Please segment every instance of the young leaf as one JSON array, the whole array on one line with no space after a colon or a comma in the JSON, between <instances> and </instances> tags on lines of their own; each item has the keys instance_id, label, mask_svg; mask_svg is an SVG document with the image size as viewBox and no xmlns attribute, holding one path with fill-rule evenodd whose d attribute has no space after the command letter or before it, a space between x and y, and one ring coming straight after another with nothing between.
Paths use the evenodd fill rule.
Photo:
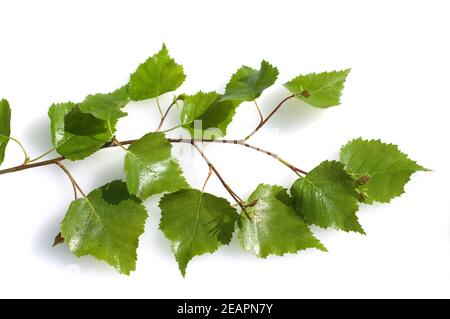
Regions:
<instances>
[{"instance_id":1,"label":"young leaf","mask_svg":"<svg viewBox=\"0 0 450 319\"><path fill-rule=\"evenodd\" d=\"M287 190L279 186L275 186L260 184L257 188L250 196L248 200L249 203L254 202L255 204L246 208L246 212L241 216L238 222L238 236L243 248L251 252L259 257L264 258L271 254L278 255L282 255L286 253L292 253L309 248L315 248L326 251L326 248L315 238L310 230L299 215L294 210L292 198L287 194Z\"/></svg>"},{"instance_id":2,"label":"young leaf","mask_svg":"<svg viewBox=\"0 0 450 319\"><path fill-rule=\"evenodd\" d=\"M354 231L364 234L364 231L358 221L356 214L358 207L358 198L354 186L354 180L345 172L343 164L335 161L324 161L305 176L298 179L294 183L291 188L291 193L294 199L296 209L304 218L307 223L316 225L323 228L327 228L331 227L347 231Z\"/></svg>"},{"instance_id":3,"label":"young leaf","mask_svg":"<svg viewBox=\"0 0 450 319\"><path fill-rule=\"evenodd\" d=\"M1 165L4 160L4 159L6 147L9 141L10 135L10 128L11 110L8 101L4 99L3 98L0 102L0 163Z\"/></svg>"},{"instance_id":4,"label":"young leaf","mask_svg":"<svg viewBox=\"0 0 450 319\"><path fill-rule=\"evenodd\" d=\"M274 84L279 74L278 69L267 62L263 60L259 70L257 70L247 66L243 66L236 71L232 76L226 87L226 91L222 99L225 100L252 101L259 97L263 91Z\"/></svg>"},{"instance_id":5,"label":"young leaf","mask_svg":"<svg viewBox=\"0 0 450 319\"><path fill-rule=\"evenodd\" d=\"M301 75L284 84L285 87L298 98L315 107L320 108L326 108L340 104L340 98L346 78L350 71L350 69L330 72L314 73L305 75Z\"/></svg>"},{"instance_id":6,"label":"young leaf","mask_svg":"<svg viewBox=\"0 0 450 319\"><path fill-rule=\"evenodd\" d=\"M340 161L345 164L345 170L355 178L360 189L366 197L364 202L371 203L374 201L383 202L388 202L395 197L400 196L404 191L404 186L409 180L411 175L418 171L428 171L426 169L407 157L407 155L401 152L396 145L383 143L379 140L364 140L360 138L351 141L342 147L340 154Z\"/></svg>"},{"instance_id":7,"label":"young leaf","mask_svg":"<svg viewBox=\"0 0 450 319\"><path fill-rule=\"evenodd\" d=\"M113 137L107 129L107 124L100 120L88 116L90 118L87 122L91 121L96 126L89 128L89 125L77 123L77 114L82 117L81 112L76 104L69 102L67 103L55 104L50 107L48 114L51 121L51 128L52 142L58 153L70 160L80 160L94 153L102 147L107 142ZM87 134L89 130L96 133L91 135ZM70 133L66 128L66 124L69 124ZM73 114L66 118L69 113ZM77 128L78 124L82 125ZM98 125L100 121L100 126Z\"/></svg>"},{"instance_id":8,"label":"young leaf","mask_svg":"<svg viewBox=\"0 0 450 319\"><path fill-rule=\"evenodd\" d=\"M184 81L186 77L182 66L178 64L171 58L165 45L163 45L162 49L157 53L148 59L138 67L135 73L130 76L129 89L129 93L132 100L144 100L149 98L153 98L168 92L175 91Z\"/></svg>"},{"instance_id":9,"label":"young leaf","mask_svg":"<svg viewBox=\"0 0 450 319\"><path fill-rule=\"evenodd\" d=\"M137 141L130 145L127 151L124 165L128 189L130 193L144 200L154 194L165 192L173 192L185 188L190 188L183 176L182 171L177 161L172 158L171 151L171 144L168 142L163 133L150 133L145 135Z\"/></svg>"},{"instance_id":10,"label":"young leaf","mask_svg":"<svg viewBox=\"0 0 450 319\"><path fill-rule=\"evenodd\" d=\"M161 217L160 228L168 239L172 242L172 248L179 266L179 269L184 277L187 265L192 258L207 253L211 253L218 249L220 245L229 243L231 239L235 223L238 217L236 210L225 199L194 189L185 189L177 192L164 195L159 204L161 211Z\"/></svg>"},{"instance_id":11,"label":"young leaf","mask_svg":"<svg viewBox=\"0 0 450 319\"><path fill-rule=\"evenodd\" d=\"M188 130L193 137L194 135L195 121L201 121L201 136L209 130L211 136L207 137L222 137L226 135L227 127L231 121L240 102L238 101L226 100L222 100L219 94L214 92L205 93L201 91L194 95L186 96L184 99L184 105L180 115L182 126Z\"/></svg>"},{"instance_id":12,"label":"young leaf","mask_svg":"<svg viewBox=\"0 0 450 319\"><path fill-rule=\"evenodd\" d=\"M136 259L136 252L140 236L143 232L147 214L146 210L139 200L128 193L125 183L117 180L96 189L83 198L74 200L71 204L61 226L61 234L71 251L77 256L91 255L112 265L121 273L128 274L135 269Z\"/></svg>"}]
</instances>

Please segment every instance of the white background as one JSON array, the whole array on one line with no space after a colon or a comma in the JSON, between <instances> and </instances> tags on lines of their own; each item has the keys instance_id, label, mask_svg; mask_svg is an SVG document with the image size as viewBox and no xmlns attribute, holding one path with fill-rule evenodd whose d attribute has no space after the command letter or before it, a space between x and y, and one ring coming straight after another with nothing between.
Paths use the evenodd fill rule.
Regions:
<instances>
[{"instance_id":1,"label":"white background","mask_svg":"<svg viewBox=\"0 0 450 319\"><path fill-rule=\"evenodd\" d=\"M450 25L448 1L160 1L15 1L0 2L0 96L9 99L13 110L12 126L13 136L22 140L32 155L39 155L51 147L47 109L53 102L80 101L86 94L111 91L126 82L130 73L165 42L174 58L184 65L188 78L178 92L192 93L198 90L222 90L230 75L242 64L258 67L261 59L267 59L280 69L279 81L258 100L266 115L276 102L288 94L280 85L298 74L351 67L341 106L325 110L317 110L297 102L288 103L251 142L256 145L272 150L308 171L322 160L337 158L339 147L354 137L377 138L400 145L401 149L433 172L416 174L406 188L406 194L388 204L361 208L359 218L368 235L313 229L329 250L328 254L313 250L261 260L241 250L236 241L212 255L197 256L188 266L186 279L180 275L168 242L158 228L160 212L157 207L158 197L146 202L150 216L138 250L137 270L129 277L120 275L111 267L90 257L75 258L64 245L52 248L51 243L72 197L71 185L58 167L46 167L0 176L0 297L143 297L152 298L237 297L450 297L449 149L448 140L450 52L448 32ZM241 198L248 196L260 182L290 186L296 177L288 169L262 154L233 145L207 145L204 149ZM88 191L114 178L121 178L123 153L119 148L99 152L83 162L67 163L83 188ZM159 117L153 100L128 105L129 116L119 124L119 139L136 138L155 128ZM205 164L196 156L192 158L177 145L173 152L179 156L191 186L200 187L207 172ZM227 137L238 138L252 130L258 119L253 104L241 105ZM11 142L3 169L21 162L20 150ZM214 177L207 186L207 191L229 198ZM177 124L175 111L168 124ZM178 136L182 131L173 131L169 136ZM165 103L171 98L169 94L161 100Z\"/></svg>"}]
</instances>

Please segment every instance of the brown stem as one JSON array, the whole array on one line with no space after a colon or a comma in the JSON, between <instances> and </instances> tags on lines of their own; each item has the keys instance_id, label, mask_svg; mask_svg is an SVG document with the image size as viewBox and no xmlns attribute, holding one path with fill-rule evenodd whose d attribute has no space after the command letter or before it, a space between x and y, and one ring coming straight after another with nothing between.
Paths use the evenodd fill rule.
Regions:
<instances>
[{"instance_id":1,"label":"brown stem","mask_svg":"<svg viewBox=\"0 0 450 319\"><path fill-rule=\"evenodd\" d=\"M32 168L49 165L54 164L59 161L66 159L63 156L55 158L49 160L28 164L24 164L6 169L0 170L0 175L19 171Z\"/></svg>"},{"instance_id":2,"label":"brown stem","mask_svg":"<svg viewBox=\"0 0 450 319\"><path fill-rule=\"evenodd\" d=\"M216 143L233 144L240 145L257 151L272 157L279 161L292 170L298 175L300 173L306 175L307 172L291 164L276 154L247 143L243 140L238 140L216 139L205 139L201 140L187 139L183 139L169 139L169 141L173 143L176 142L187 143L191 143L192 140L200 142Z\"/></svg>"},{"instance_id":3,"label":"brown stem","mask_svg":"<svg viewBox=\"0 0 450 319\"><path fill-rule=\"evenodd\" d=\"M197 146L194 140L191 140L191 144L199 153L203 158L207 164L208 166L215 174L217 176L224 187L237 203L241 206L243 201L230 187L224 180L220 174L215 167L206 156L202 150Z\"/></svg>"},{"instance_id":4,"label":"brown stem","mask_svg":"<svg viewBox=\"0 0 450 319\"><path fill-rule=\"evenodd\" d=\"M235 144L244 146L255 150L270 156L276 159L288 167L296 173L307 174L307 172L299 168L298 168L281 158L276 154L262 149L247 143L243 140L209 139L200 139L178 138L168 138L167 140L172 143L187 143L192 144L192 142L224 143L229 144ZM64 160L65 158L61 156L56 158L44 161L27 164L24 164L2 170L0 170L0 175L24 170L32 168L55 164L57 162ZM129 145L137 141L135 140L127 140L119 142L114 140L109 142L102 146L102 149L119 146L117 144L124 145Z\"/></svg>"},{"instance_id":5,"label":"brown stem","mask_svg":"<svg viewBox=\"0 0 450 319\"><path fill-rule=\"evenodd\" d=\"M296 96L294 95L290 95L281 101L269 115L263 120L260 123L252 132L243 139L245 141L247 140L257 132L260 128L264 126L269 119L278 111L285 102L294 97Z\"/></svg>"}]
</instances>

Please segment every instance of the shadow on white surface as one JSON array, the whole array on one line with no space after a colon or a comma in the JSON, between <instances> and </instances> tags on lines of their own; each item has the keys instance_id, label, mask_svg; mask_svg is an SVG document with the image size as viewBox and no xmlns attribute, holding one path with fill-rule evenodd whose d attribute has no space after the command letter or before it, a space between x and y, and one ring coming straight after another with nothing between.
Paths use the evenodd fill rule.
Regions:
<instances>
[{"instance_id":1,"label":"shadow on white surface","mask_svg":"<svg viewBox=\"0 0 450 319\"><path fill-rule=\"evenodd\" d=\"M292 98L285 102L281 108L266 124L266 127L270 129L278 129L282 132L286 132L299 131L309 126L318 120L323 110L312 107L308 105L304 102L298 99ZM276 88L271 89L269 94L265 95L259 100L264 113L266 116L285 98L292 94L283 87L277 84Z\"/></svg>"},{"instance_id":2,"label":"shadow on white surface","mask_svg":"<svg viewBox=\"0 0 450 319\"><path fill-rule=\"evenodd\" d=\"M23 134L26 138L26 144L33 147L33 151L35 145L41 152L45 152L52 147L51 142L50 121L46 113L45 113L38 116L27 124L23 129ZM29 154L32 156L41 154Z\"/></svg>"},{"instance_id":3,"label":"shadow on white surface","mask_svg":"<svg viewBox=\"0 0 450 319\"><path fill-rule=\"evenodd\" d=\"M95 275L101 275L108 276L116 274L115 270L104 262L98 260L91 256L77 257L72 254L66 244L62 244L52 247L54 238L59 231L60 222L63 217L63 213L60 217L53 217L49 219L43 224L34 241L33 248L35 255L39 258L45 259L45 262L50 264L54 267L76 274L77 273L95 273Z\"/></svg>"}]
</instances>

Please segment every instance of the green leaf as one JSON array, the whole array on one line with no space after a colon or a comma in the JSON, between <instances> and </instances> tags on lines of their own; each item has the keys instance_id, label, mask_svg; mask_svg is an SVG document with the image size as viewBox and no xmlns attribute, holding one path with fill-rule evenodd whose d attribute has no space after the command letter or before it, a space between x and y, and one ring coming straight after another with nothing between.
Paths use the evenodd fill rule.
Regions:
<instances>
[{"instance_id":1,"label":"green leaf","mask_svg":"<svg viewBox=\"0 0 450 319\"><path fill-rule=\"evenodd\" d=\"M230 100L247 101L253 101L261 95L263 91L274 84L279 74L278 69L267 62L263 60L259 70L257 70L247 66L243 66L236 71L232 76L226 87L226 91L222 99Z\"/></svg>"},{"instance_id":2,"label":"green leaf","mask_svg":"<svg viewBox=\"0 0 450 319\"><path fill-rule=\"evenodd\" d=\"M296 209L304 218L307 223L316 225L323 228L327 228L331 227L347 231L354 231L364 234L364 231L358 221L356 214L358 207L358 198L354 186L354 180L345 172L343 164L335 161L324 161L305 176L300 178L295 181L291 188L291 193L294 199Z\"/></svg>"},{"instance_id":3,"label":"green leaf","mask_svg":"<svg viewBox=\"0 0 450 319\"><path fill-rule=\"evenodd\" d=\"M171 58L165 45L163 45L162 49L157 53L148 59L138 67L135 73L130 76L129 89L129 93L132 100L143 100L156 97L165 93L175 91L184 81L186 77L182 66L178 64Z\"/></svg>"},{"instance_id":4,"label":"green leaf","mask_svg":"<svg viewBox=\"0 0 450 319\"><path fill-rule=\"evenodd\" d=\"M112 265L121 273L128 274L135 269L137 255L136 252L140 236L143 232L147 214L146 210L139 200L128 193L125 183L117 180L96 189L83 198L74 200L71 204L61 226L61 234L71 251L77 256L91 255Z\"/></svg>"},{"instance_id":5,"label":"green leaf","mask_svg":"<svg viewBox=\"0 0 450 319\"><path fill-rule=\"evenodd\" d=\"M194 189L185 189L177 192L164 195L159 204L161 211L161 217L160 228L168 239L172 242L172 248L179 266L181 273L185 275L187 265L192 258L207 253L211 253L217 250L220 245L229 243L231 239L234 228L238 215L235 209L225 199Z\"/></svg>"},{"instance_id":6,"label":"green leaf","mask_svg":"<svg viewBox=\"0 0 450 319\"><path fill-rule=\"evenodd\" d=\"M64 123L65 131L72 134L83 136L90 136L98 134L107 133L108 131L107 123L104 121L97 118L91 114L82 112L79 106L75 106L65 115L64 119Z\"/></svg>"},{"instance_id":7,"label":"green leaf","mask_svg":"<svg viewBox=\"0 0 450 319\"><path fill-rule=\"evenodd\" d=\"M112 127L115 125L118 119L127 115L127 113L123 112L122 109L128 102L128 99L120 96L120 91L114 91L118 93L115 95L114 93L106 94L99 94L91 95L87 96L83 102L79 104L79 108L81 112L90 114L97 118L106 122Z\"/></svg>"},{"instance_id":8,"label":"green leaf","mask_svg":"<svg viewBox=\"0 0 450 319\"><path fill-rule=\"evenodd\" d=\"M51 121L51 128L52 142L58 153L70 160L80 160L94 153L102 147L107 142L112 138L111 133L106 129L107 124L100 120L87 115L90 119L86 121L97 125L91 129L88 125L84 124L77 128L77 124L83 124L77 122L77 116L83 117L83 116L77 105L71 102L67 103L55 104L50 107L48 114ZM72 132L69 132L66 127L66 121L69 127ZM65 116L71 114L67 120ZM98 127L99 121L102 124ZM86 133L96 133L92 135ZM91 132L88 132L90 128Z\"/></svg>"},{"instance_id":9,"label":"green leaf","mask_svg":"<svg viewBox=\"0 0 450 319\"><path fill-rule=\"evenodd\" d=\"M346 78L350 71L350 69L330 72L314 73L305 75L301 75L284 84L285 87L298 98L315 107L320 108L326 108L340 104L340 98Z\"/></svg>"},{"instance_id":10,"label":"green leaf","mask_svg":"<svg viewBox=\"0 0 450 319\"><path fill-rule=\"evenodd\" d=\"M404 191L404 187L409 180L412 174L418 171L428 171L426 169L407 157L407 155L401 152L396 145L383 143L379 140L364 140L360 138L351 141L341 148L340 159L348 173L352 175L356 181L359 189L364 195L366 204L374 201L383 202L388 202L395 197L400 196Z\"/></svg>"},{"instance_id":11,"label":"green leaf","mask_svg":"<svg viewBox=\"0 0 450 319\"><path fill-rule=\"evenodd\" d=\"M6 147L9 141L10 135L10 130L11 110L8 101L4 99L3 98L0 102L0 165L4 160L4 159Z\"/></svg>"},{"instance_id":12,"label":"green leaf","mask_svg":"<svg viewBox=\"0 0 450 319\"><path fill-rule=\"evenodd\" d=\"M271 254L278 255L282 255L286 253L292 253L309 248L316 248L325 251L327 250L313 235L308 227L299 215L295 212L292 199L283 187L260 184L254 192L249 196L248 203L252 203L238 221L238 236L243 248L251 252L259 257L264 258Z\"/></svg>"},{"instance_id":13,"label":"green leaf","mask_svg":"<svg viewBox=\"0 0 450 319\"><path fill-rule=\"evenodd\" d=\"M128 189L130 193L144 200L154 194L176 191L185 188L190 188L183 176L182 171L177 161L172 158L171 151L171 145L164 135L160 133L150 133L145 135L137 141L130 145L127 152L124 165Z\"/></svg>"},{"instance_id":14,"label":"green leaf","mask_svg":"<svg viewBox=\"0 0 450 319\"><path fill-rule=\"evenodd\" d=\"M129 84L127 83L128 84L124 85L118 89L108 94L109 95L116 100L129 101L130 96L129 93Z\"/></svg>"},{"instance_id":15,"label":"green leaf","mask_svg":"<svg viewBox=\"0 0 450 319\"><path fill-rule=\"evenodd\" d=\"M193 137L196 126L195 121L201 121L201 129L200 136L209 135L208 138L218 137L222 137L226 135L227 127L231 121L240 102L238 101L226 100L222 100L220 95L215 92L211 92L205 93L200 91L194 95L186 96L184 99L184 105L180 115L182 126L187 129Z\"/></svg>"}]
</instances>

